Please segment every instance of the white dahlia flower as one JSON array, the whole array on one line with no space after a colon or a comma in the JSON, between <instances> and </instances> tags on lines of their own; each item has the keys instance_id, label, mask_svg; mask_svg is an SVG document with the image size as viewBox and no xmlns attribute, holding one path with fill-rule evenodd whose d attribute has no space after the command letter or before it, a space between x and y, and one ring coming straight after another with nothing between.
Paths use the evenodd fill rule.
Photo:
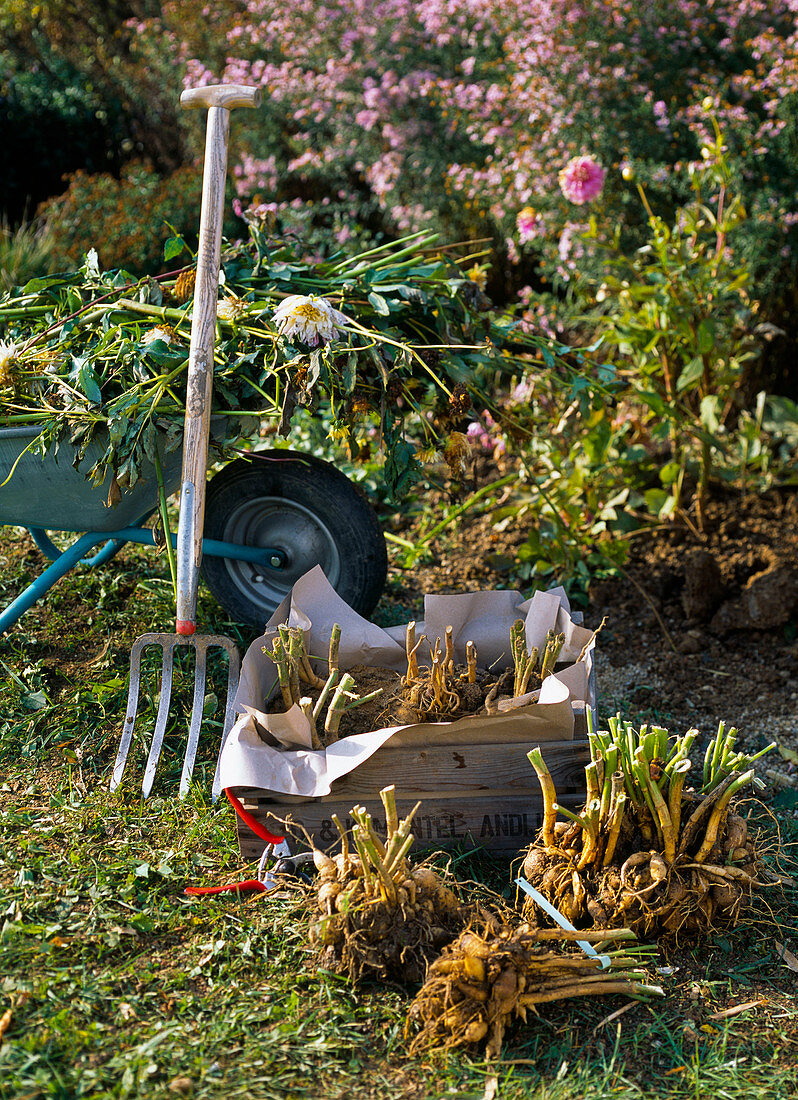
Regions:
<instances>
[{"instance_id":1,"label":"white dahlia flower","mask_svg":"<svg viewBox=\"0 0 798 1100\"><path fill-rule=\"evenodd\" d=\"M309 347L316 347L322 340L330 341L337 335L339 327L347 324L347 318L339 311L335 309L326 298L315 296L290 295L277 307L271 319L281 334L287 337L295 336Z\"/></svg>"}]
</instances>

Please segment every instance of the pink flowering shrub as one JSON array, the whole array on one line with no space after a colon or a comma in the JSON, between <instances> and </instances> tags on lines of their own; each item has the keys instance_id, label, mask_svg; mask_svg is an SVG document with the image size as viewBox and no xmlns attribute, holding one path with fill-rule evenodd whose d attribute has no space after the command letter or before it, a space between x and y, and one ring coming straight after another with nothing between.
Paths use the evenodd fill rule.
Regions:
<instances>
[{"instance_id":1,"label":"pink flowering shrub","mask_svg":"<svg viewBox=\"0 0 798 1100\"><path fill-rule=\"evenodd\" d=\"M638 246L646 229L623 174L636 176L661 207L676 207L685 197L682 168L699 162L711 129L703 102L708 96L728 142L729 163L749 215L732 240L755 272L758 296L789 286L798 237L796 220L798 104L798 0L581 0L385 0L378 9L362 0L205 0L199 7L186 0L160 0L157 17L130 23L129 60L164 81L206 84L220 79L262 86L264 107L233 114L231 180L239 206L276 204L277 220L296 219L295 200L303 203L303 229L320 226L319 248L358 247L365 236L432 228L450 239L491 238L497 259L488 291L503 299L527 284L573 283L593 258L573 248L574 226L592 216L609 231L617 225L626 248ZM198 151L204 134L200 113L176 111L175 125Z\"/></svg>"},{"instance_id":2,"label":"pink flowering shrub","mask_svg":"<svg viewBox=\"0 0 798 1100\"><path fill-rule=\"evenodd\" d=\"M327 198L350 208L352 222L396 234L432 226L455 238L491 235L499 252L519 265L518 286L535 270L554 279L558 270L573 272L590 257L562 259L562 235L577 205L634 237L640 223L620 174L632 171L667 204L681 198L673 167L697 160L710 131L702 101L710 95L751 217L739 233L756 269L778 281L773 258L789 263L797 229L790 223L798 174L791 145L798 120L798 44L795 0L652 0L648 3L554 0L389 0L378 11L362 0L298 0L288 5L269 0L207 0L201 19L192 23L187 0L163 3L164 19L176 30L189 84L223 80L262 85L268 105L258 113L240 112L236 120L236 187L241 199L257 194L262 202Z\"/></svg>"}]
</instances>

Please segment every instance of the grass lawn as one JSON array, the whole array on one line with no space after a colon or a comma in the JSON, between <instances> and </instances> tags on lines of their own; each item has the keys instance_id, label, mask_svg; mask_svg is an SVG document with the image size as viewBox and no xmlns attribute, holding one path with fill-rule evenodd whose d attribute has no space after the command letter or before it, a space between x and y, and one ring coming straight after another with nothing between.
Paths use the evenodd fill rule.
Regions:
<instances>
[{"instance_id":1,"label":"grass lawn","mask_svg":"<svg viewBox=\"0 0 798 1100\"><path fill-rule=\"evenodd\" d=\"M409 1059L404 1036L408 993L397 985L352 984L315 966L297 894L187 898L182 891L189 884L214 884L252 875L238 855L233 814L225 801L211 807L208 797L218 738L218 706L210 696L194 790L182 804L176 797L183 748L182 717L190 706L191 677L174 688L175 716L152 796L146 803L138 795L145 749L138 742L121 791L111 795L106 788L123 718L130 642L145 629L171 629L172 598L166 563L147 552L128 550L97 573L75 571L0 642L0 1099L84 1097L388 1098L413 1097L481 1098L496 1091L483 1062L466 1054ZM773 893L752 922L697 946L682 946L660 957L666 999L643 1005L612 997L555 1005L511 1032L496 1070L499 1097L510 1098L792 1097L798 1093L798 1009L793 998L798 977L778 956L778 943L798 951L796 896ZM0 598L4 606L41 564L23 533L6 528L0 536ZM505 889L509 868L477 854L458 863L458 873ZM201 597L200 628L250 641L207 596ZM776 807L785 846L798 840L794 801L784 796ZM141 731L151 728L156 684L152 681ZM776 827L763 818L772 843ZM221 678L208 692L221 696Z\"/></svg>"}]
</instances>

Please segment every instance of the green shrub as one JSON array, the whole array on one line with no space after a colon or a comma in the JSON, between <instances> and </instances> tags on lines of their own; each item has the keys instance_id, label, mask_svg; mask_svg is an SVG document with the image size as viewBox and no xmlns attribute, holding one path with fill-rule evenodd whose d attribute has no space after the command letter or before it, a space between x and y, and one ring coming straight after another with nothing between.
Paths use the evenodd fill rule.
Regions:
<instances>
[{"instance_id":1,"label":"green shrub","mask_svg":"<svg viewBox=\"0 0 798 1100\"><path fill-rule=\"evenodd\" d=\"M118 164L118 148L121 140L119 103L100 97L90 82L70 64L42 46L41 62L27 65L25 59L6 50L0 53L0 176L3 182L0 210L13 224L32 212L41 201L63 189L65 174L79 168L88 172L114 171Z\"/></svg>"},{"instance_id":2,"label":"green shrub","mask_svg":"<svg viewBox=\"0 0 798 1100\"><path fill-rule=\"evenodd\" d=\"M96 248L103 269L120 267L137 274L161 270L163 266L163 245L175 230L189 241L196 238L200 213L202 170L200 165L183 167L164 179L148 164L134 163L125 168L120 179L105 174L91 175L80 170L69 177L69 186L63 194L47 201L39 208L39 216L49 223L57 240L55 251L58 267L77 267L90 247ZM226 231L235 233L236 223L231 214Z\"/></svg>"}]
</instances>

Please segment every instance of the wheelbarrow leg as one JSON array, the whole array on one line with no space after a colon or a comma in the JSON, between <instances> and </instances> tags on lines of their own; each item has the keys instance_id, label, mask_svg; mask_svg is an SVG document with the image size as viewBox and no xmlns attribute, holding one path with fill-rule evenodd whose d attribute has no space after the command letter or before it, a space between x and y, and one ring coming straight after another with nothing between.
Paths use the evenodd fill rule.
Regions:
<instances>
[{"instance_id":1,"label":"wheelbarrow leg","mask_svg":"<svg viewBox=\"0 0 798 1100\"><path fill-rule=\"evenodd\" d=\"M86 533L77 539L69 548L59 555L51 565L12 601L0 615L0 633L5 632L17 622L22 615L40 599L80 561L85 557L86 553L101 543L106 543L108 534Z\"/></svg>"}]
</instances>

